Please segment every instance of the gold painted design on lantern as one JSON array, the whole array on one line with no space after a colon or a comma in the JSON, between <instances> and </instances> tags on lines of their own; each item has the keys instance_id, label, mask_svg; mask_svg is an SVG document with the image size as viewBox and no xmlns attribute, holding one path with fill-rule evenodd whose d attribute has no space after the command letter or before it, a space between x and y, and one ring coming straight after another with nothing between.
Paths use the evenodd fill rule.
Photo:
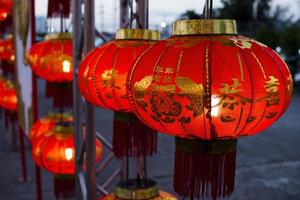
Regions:
<instances>
[{"instance_id":1,"label":"gold painted design on lantern","mask_svg":"<svg viewBox=\"0 0 300 200\"><path fill-rule=\"evenodd\" d=\"M243 66L240 53L238 51L237 55L240 71L241 81L244 81L244 73Z\"/></svg>"},{"instance_id":2,"label":"gold painted design on lantern","mask_svg":"<svg viewBox=\"0 0 300 200\"><path fill-rule=\"evenodd\" d=\"M290 97L292 95L293 91L293 80L291 74L290 74L287 79L288 83L287 88L287 93Z\"/></svg>"},{"instance_id":3,"label":"gold painted design on lantern","mask_svg":"<svg viewBox=\"0 0 300 200\"><path fill-rule=\"evenodd\" d=\"M251 52L251 53L256 60L259 65L260 68L263 74L264 78L265 80L266 78L266 74L264 69L261 63L255 54L256 53Z\"/></svg>"},{"instance_id":4,"label":"gold painted design on lantern","mask_svg":"<svg viewBox=\"0 0 300 200\"><path fill-rule=\"evenodd\" d=\"M153 77L151 76L146 76L141 80L139 81L134 84L134 96L136 101L138 105L139 106L146 112L147 103L144 101L144 97L153 80Z\"/></svg>"},{"instance_id":5,"label":"gold painted design on lantern","mask_svg":"<svg viewBox=\"0 0 300 200\"><path fill-rule=\"evenodd\" d=\"M101 75L101 82L104 88L107 89L107 88L114 89L120 89L120 87L115 84L115 81L118 76L118 70L114 69L110 69L108 70L104 70ZM106 90L105 95L108 98L112 98L112 95L108 93L108 90L107 92Z\"/></svg>"}]
</instances>

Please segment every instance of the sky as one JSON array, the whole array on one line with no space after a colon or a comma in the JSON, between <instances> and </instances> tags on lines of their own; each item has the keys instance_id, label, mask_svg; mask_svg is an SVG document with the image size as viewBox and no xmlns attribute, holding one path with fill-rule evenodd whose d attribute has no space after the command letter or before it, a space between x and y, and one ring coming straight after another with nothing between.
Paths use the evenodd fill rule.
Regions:
<instances>
[{"instance_id":1,"label":"sky","mask_svg":"<svg viewBox=\"0 0 300 200\"><path fill-rule=\"evenodd\" d=\"M199 13L202 12L205 0L149 0L149 14L150 28L159 28L162 23L170 24L182 13L188 9L192 9ZM118 23L119 19L118 12L118 8L119 0L95 0L96 28L109 31L114 31L118 28L119 24ZM272 3L273 9L278 5L289 8L289 14L293 14L297 19L300 18L300 0L273 0ZM46 16L47 10L47 4L48 0L35 0L36 4L36 16ZM221 7L221 0L214 0L214 7Z\"/></svg>"}]
</instances>

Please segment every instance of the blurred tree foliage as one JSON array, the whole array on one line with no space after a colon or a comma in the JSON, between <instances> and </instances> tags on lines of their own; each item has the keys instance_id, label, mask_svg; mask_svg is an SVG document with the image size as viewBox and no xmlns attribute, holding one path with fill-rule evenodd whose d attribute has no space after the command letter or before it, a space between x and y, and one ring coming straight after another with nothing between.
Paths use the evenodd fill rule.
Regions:
<instances>
[{"instance_id":1,"label":"blurred tree foliage","mask_svg":"<svg viewBox=\"0 0 300 200\"><path fill-rule=\"evenodd\" d=\"M221 8L214 10L214 18L233 19L237 20L237 24L239 33L256 39L261 42L273 48L274 49L279 46L281 47L282 51L281 53L285 55L287 61L291 66L296 67L297 63L299 64L300 35L300 20L296 21L291 20L293 16L288 16L288 8L284 8L278 6L274 9L272 9L273 0L221 0L222 6ZM181 15L181 18L194 19L203 17L192 10L189 10Z\"/></svg>"}]
</instances>

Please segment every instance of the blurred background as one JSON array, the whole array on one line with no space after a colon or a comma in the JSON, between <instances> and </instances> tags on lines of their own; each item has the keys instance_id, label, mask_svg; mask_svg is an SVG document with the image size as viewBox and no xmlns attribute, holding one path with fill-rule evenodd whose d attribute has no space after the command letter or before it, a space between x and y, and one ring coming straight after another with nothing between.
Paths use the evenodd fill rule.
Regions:
<instances>
[{"instance_id":1,"label":"blurred background","mask_svg":"<svg viewBox=\"0 0 300 200\"><path fill-rule=\"evenodd\" d=\"M294 77L294 96L288 111L270 128L259 135L239 139L237 163L235 193L229 198L236 200L300 200L300 88L300 0L214 0L214 17L236 19L239 33L254 38L276 50L287 63ZM22 183L18 179L21 174L19 152L11 147L9 131L1 132L0 149L0 200L24 200L35 199L34 165L31 156L29 143L26 144L29 175L32 179L27 183ZM149 0L150 8L149 16L150 28L160 29L164 38L170 36L172 22L181 18L192 19L201 18L204 4L204 0ZM159 133L158 154L148 160L149 176L157 180L162 189L173 193L172 186L174 151L173 137ZM119 0L95 0L96 28L106 35L112 38L119 25ZM58 23L54 20L46 20L47 10L47 0L36 0L37 30L40 41L46 33L55 31L58 27ZM102 134L111 141L112 123L113 112L95 107L96 130ZM45 82L39 79L39 116L45 116L51 106L51 102L44 97ZM49 173L43 170L43 187L44 199L54 199L52 177ZM102 183L119 163L115 160L103 173L98 175L97 182ZM101 44L101 39L97 39L97 45ZM8 154L7 149L14 153ZM71 27L70 20L67 25Z\"/></svg>"}]
</instances>

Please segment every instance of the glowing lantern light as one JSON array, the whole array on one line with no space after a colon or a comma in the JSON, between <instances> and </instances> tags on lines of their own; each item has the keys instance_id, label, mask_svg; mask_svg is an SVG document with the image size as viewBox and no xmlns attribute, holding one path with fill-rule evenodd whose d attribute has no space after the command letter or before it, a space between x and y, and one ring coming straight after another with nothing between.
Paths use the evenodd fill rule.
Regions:
<instances>
[{"instance_id":1,"label":"glowing lantern light","mask_svg":"<svg viewBox=\"0 0 300 200\"><path fill-rule=\"evenodd\" d=\"M129 113L123 113L131 111L130 104L127 98L126 89L126 85L127 73L134 63L136 58L156 43L160 36L158 31L139 29L120 29L116 34L116 40L110 42L91 51L84 59L80 66L78 74L78 83L80 91L84 98L91 103L104 108L115 110L114 123L113 146L113 151L117 157L128 156L133 156L152 155L156 150L156 132L137 120L135 116ZM139 133L144 132L144 135Z\"/></svg>"},{"instance_id":2,"label":"glowing lantern light","mask_svg":"<svg viewBox=\"0 0 300 200\"><path fill-rule=\"evenodd\" d=\"M13 62L15 59L14 51L13 46L13 39L10 35L8 38L0 40L0 59L3 60L11 62Z\"/></svg>"},{"instance_id":3,"label":"glowing lantern light","mask_svg":"<svg viewBox=\"0 0 300 200\"><path fill-rule=\"evenodd\" d=\"M41 119L34 123L30 131L29 138L31 142L40 137L44 134L50 130L52 130L57 122L59 121L72 122L73 120L69 113L49 113L47 117Z\"/></svg>"},{"instance_id":4,"label":"glowing lantern light","mask_svg":"<svg viewBox=\"0 0 300 200\"><path fill-rule=\"evenodd\" d=\"M46 41L41 42L36 44L31 47L28 53L27 57L32 69L35 74L44 79L50 82L68 82L72 81L73 76L72 53L72 38L70 33L54 33L46 36Z\"/></svg>"},{"instance_id":5,"label":"glowing lantern light","mask_svg":"<svg viewBox=\"0 0 300 200\"><path fill-rule=\"evenodd\" d=\"M12 111L16 111L17 109L17 95L15 87L13 83L9 80L2 77L1 79L0 77L0 106L5 109Z\"/></svg>"},{"instance_id":6,"label":"glowing lantern light","mask_svg":"<svg viewBox=\"0 0 300 200\"><path fill-rule=\"evenodd\" d=\"M50 172L56 175L74 175L75 169L74 146L74 141L73 128L69 123L63 122L59 122L53 129L46 132L40 137L34 140L32 148L32 153L34 160L39 166L44 168ZM96 142L96 158L97 162L101 160L102 154L102 145L98 139Z\"/></svg>"},{"instance_id":7,"label":"glowing lantern light","mask_svg":"<svg viewBox=\"0 0 300 200\"><path fill-rule=\"evenodd\" d=\"M267 128L281 116L289 105L292 93L292 78L287 66L279 56L274 51L263 44L254 40L237 34L234 20L182 20L174 23L173 30L173 36L156 44L139 58L129 74L128 85L129 97L135 108L136 114L147 125L159 131L176 136L176 156L174 176L174 190L182 196L192 196L203 198L207 196L214 199L230 195L234 188L234 183L236 143L236 139L242 136L253 135Z\"/></svg>"},{"instance_id":8,"label":"glowing lantern light","mask_svg":"<svg viewBox=\"0 0 300 200\"><path fill-rule=\"evenodd\" d=\"M0 3L0 21L2 21L6 19L8 15L12 12L13 2L12 0L1 0Z\"/></svg>"}]
</instances>

